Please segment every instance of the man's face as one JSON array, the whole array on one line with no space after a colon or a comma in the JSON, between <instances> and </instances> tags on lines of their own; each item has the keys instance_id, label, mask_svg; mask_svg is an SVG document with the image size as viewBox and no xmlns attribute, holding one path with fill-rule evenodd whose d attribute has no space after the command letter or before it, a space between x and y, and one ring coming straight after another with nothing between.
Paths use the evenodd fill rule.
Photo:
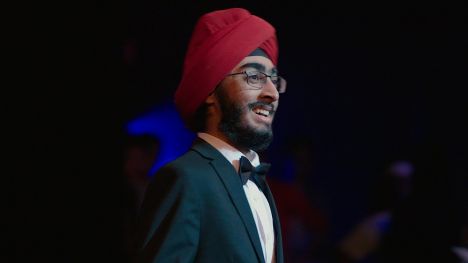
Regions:
<instances>
[{"instance_id":1,"label":"man's face","mask_svg":"<svg viewBox=\"0 0 468 263\"><path fill-rule=\"evenodd\" d=\"M234 145L242 149L251 149L255 151L265 150L273 139L272 124L275 112L278 106L279 93L269 77L266 83L259 89L251 86L247 81L245 73L226 77L220 84L215 94L219 102L221 118L218 128ZM267 58L260 56L250 56L243 59L231 72L232 73L261 71L269 75L276 74L276 69L271 61Z\"/></svg>"}]
</instances>

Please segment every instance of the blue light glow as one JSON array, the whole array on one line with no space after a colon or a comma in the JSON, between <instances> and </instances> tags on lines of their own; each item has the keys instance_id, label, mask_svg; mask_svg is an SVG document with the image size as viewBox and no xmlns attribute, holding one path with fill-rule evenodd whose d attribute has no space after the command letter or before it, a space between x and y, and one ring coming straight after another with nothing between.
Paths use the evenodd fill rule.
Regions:
<instances>
[{"instance_id":1,"label":"blue light glow","mask_svg":"<svg viewBox=\"0 0 468 263\"><path fill-rule=\"evenodd\" d=\"M126 126L127 133L130 135L135 135L150 134L156 136L160 141L160 150L157 159L150 172L150 176L154 174L160 167L175 159L188 150L195 137L195 134L187 129L184 125L173 103L164 103L166 104L159 105L149 112L129 122Z\"/></svg>"}]
</instances>

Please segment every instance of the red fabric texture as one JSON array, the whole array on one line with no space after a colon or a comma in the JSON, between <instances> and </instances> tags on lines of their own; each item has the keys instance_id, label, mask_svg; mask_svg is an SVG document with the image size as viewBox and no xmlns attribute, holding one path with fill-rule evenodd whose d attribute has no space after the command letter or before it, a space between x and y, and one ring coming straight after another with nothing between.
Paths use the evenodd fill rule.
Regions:
<instances>
[{"instance_id":1,"label":"red fabric texture","mask_svg":"<svg viewBox=\"0 0 468 263\"><path fill-rule=\"evenodd\" d=\"M198 21L192 35L185 58L182 78L175 94L175 103L177 108L183 119L189 119L204 101L214 90L221 81L239 62L257 48L262 48L276 66L278 57L278 46L274 27L261 18L253 15L247 10L240 8L232 8L230 9L220 10L208 13L202 16Z\"/></svg>"}]
</instances>

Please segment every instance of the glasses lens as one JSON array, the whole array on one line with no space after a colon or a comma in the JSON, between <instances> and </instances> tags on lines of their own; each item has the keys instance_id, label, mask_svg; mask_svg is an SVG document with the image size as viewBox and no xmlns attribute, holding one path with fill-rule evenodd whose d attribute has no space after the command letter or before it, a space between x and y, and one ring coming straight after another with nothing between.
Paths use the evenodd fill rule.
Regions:
<instances>
[{"instance_id":1,"label":"glasses lens","mask_svg":"<svg viewBox=\"0 0 468 263\"><path fill-rule=\"evenodd\" d=\"M279 93L284 93L286 90L286 80L283 78L279 76L270 76L266 75L265 73L258 71L254 72L245 72L245 73L247 77L247 83L251 86L260 89L266 84L268 77L270 77L271 80L274 85L277 89Z\"/></svg>"},{"instance_id":2,"label":"glasses lens","mask_svg":"<svg viewBox=\"0 0 468 263\"><path fill-rule=\"evenodd\" d=\"M273 84L278 88L279 88L280 84L279 76L271 76L270 78Z\"/></svg>"},{"instance_id":3,"label":"glasses lens","mask_svg":"<svg viewBox=\"0 0 468 263\"><path fill-rule=\"evenodd\" d=\"M278 83L277 88L279 93L285 93L286 89L286 85L287 83L285 79L281 77L278 76Z\"/></svg>"},{"instance_id":4,"label":"glasses lens","mask_svg":"<svg viewBox=\"0 0 468 263\"><path fill-rule=\"evenodd\" d=\"M262 88L262 86L266 81L267 76L264 73L260 72L246 72L247 76L247 83L256 88Z\"/></svg>"}]
</instances>

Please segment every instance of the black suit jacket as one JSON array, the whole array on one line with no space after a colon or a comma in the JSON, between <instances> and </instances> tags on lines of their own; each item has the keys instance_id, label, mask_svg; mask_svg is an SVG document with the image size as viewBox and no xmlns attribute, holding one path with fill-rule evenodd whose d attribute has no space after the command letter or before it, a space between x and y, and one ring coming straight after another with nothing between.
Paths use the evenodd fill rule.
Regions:
<instances>
[{"instance_id":1,"label":"black suit jacket","mask_svg":"<svg viewBox=\"0 0 468 263\"><path fill-rule=\"evenodd\" d=\"M190 150L181 157L162 168L155 176L153 182L149 185L143 205L136 237L137 251L136 262L240 262L244 263L255 262L265 262L255 222L238 173L223 155L212 146L201 139L197 139ZM283 263L282 242L278 215L272 194L267 184L263 182L260 186L270 204L274 224L275 238L275 256L278 263Z\"/></svg>"}]
</instances>

